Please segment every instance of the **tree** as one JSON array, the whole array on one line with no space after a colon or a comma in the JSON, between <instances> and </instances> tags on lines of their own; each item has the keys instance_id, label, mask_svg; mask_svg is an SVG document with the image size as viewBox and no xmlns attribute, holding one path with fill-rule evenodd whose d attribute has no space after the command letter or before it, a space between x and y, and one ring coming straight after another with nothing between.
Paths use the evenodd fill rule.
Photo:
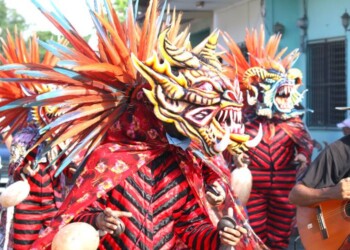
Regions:
<instances>
[{"instance_id":1,"label":"tree","mask_svg":"<svg viewBox=\"0 0 350 250\"><path fill-rule=\"evenodd\" d=\"M115 0L114 5L114 7L118 15L118 17L121 22L125 21L126 17L126 10L128 6L128 0Z\"/></svg>"},{"instance_id":2,"label":"tree","mask_svg":"<svg viewBox=\"0 0 350 250\"><path fill-rule=\"evenodd\" d=\"M6 29L7 29L12 33L14 30L16 26L19 31L21 31L25 30L28 26L26 23L24 18L19 14L18 14L16 10L7 8L6 4L5 4L4 0L0 0L0 36L2 37L6 36Z\"/></svg>"}]
</instances>

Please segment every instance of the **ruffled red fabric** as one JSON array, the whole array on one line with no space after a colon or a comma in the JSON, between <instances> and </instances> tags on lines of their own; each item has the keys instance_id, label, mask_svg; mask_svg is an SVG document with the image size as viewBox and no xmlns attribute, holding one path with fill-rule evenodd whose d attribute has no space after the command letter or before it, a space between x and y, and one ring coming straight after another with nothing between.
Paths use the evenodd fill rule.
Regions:
<instances>
[{"instance_id":1,"label":"ruffled red fabric","mask_svg":"<svg viewBox=\"0 0 350 250\"><path fill-rule=\"evenodd\" d=\"M235 194L228 185L226 187L228 191L228 198L226 204L219 210L213 210L206 200L205 196L203 171L202 169L203 163L213 171L227 185L228 181L229 172L222 157L218 156L213 158L204 156L200 149L195 143L191 144L188 150L184 151L169 144L166 138L164 128L161 122L157 119L153 113L153 107L143 99L143 92L139 90L134 97L126 110L115 125L110 129L104 143L100 146L91 154L83 171L77 179L71 191L59 210L57 215L49 227L41 234L39 239L35 241L31 249L45 249L49 247L55 235L61 227L71 222L73 218L85 208L90 205L98 198L105 194L121 182L132 173L136 172L140 167L151 162L158 156L168 150L178 150L177 154L179 165L186 177L190 185L197 197L200 204L208 213L214 225L222 215L226 213L228 206L234 209L237 222L241 225L247 221L247 217L242 207L237 203ZM247 238L246 237L236 249L261 249L261 242L252 231Z\"/></svg>"}]
</instances>

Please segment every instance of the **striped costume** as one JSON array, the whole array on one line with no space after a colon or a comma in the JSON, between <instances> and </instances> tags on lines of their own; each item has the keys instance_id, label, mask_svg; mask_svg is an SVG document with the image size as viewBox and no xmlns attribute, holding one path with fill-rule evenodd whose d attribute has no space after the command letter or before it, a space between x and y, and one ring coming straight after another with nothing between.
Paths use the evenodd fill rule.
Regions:
<instances>
[{"instance_id":1,"label":"striped costume","mask_svg":"<svg viewBox=\"0 0 350 250\"><path fill-rule=\"evenodd\" d=\"M46 227L47 227L63 201L63 197L65 185L64 175L54 179L54 174L55 170L54 166L47 168L48 160L43 160L38 164L39 170L34 176L26 177L30 187L30 194L23 202L15 206L13 222L13 236L12 240L14 249L30 249L31 244L37 239L40 231ZM29 161L34 162L36 151L32 151L23 159L23 155L28 148L35 142L38 129L34 126L28 126L15 134L11 149L11 161L9 169L9 176L13 176L14 181L22 180L21 175L23 166Z\"/></svg>"},{"instance_id":2,"label":"striped costume","mask_svg":"<svg viewBox=\"0 0 350 250\"><path fill-rule=\"evenodd\" d=\"M231 238L228 243L239 249L256 249L262 243L247 224L247 218L232 189L228 185L223 210L212 209L205 197L203 163L227 185L229 181L226 173L227 167L220 153L227 149L232 155L255 146L261 135L254 139L245 134L242 118L243 97L237 82L225 76L222 66L215 51L218 40L219 32L213 32L208 38L193 49L188 39L188 30L180 31L181 21L177 20L176 13L164 19L165 3L162 12L158 11L158 1L151 1L141 29L129 8L126 22L120 23L110 0L100 1L88 6L98 37L98 51L88 45L57 8L52 11L45 8L37 1L33 2L39 9L60 31L69 42L69 46L49 41L41 45L59 58L57 65L44 67L40 64L10 65L1 66L0 70L16 74L24 71L23 81L33 82L33 78L56 87L48 93L39 96L36 92L29 100L21 98L14 103L4 103L5 109L0 115L7 115L11 110L38 105L43 110L56 108L52 121L40 129L41 139L49 138L46 149L52 148L70 138L66 147L70 151L60 159L61 163L54 176L59 175L78 154L82 159L75 183L50 224L32 245L31 249L48 249L58 231L65 225L75 220L93 222L94 215L85 210L103 198L107 198L104 206L131 211L136 218L125 219L126 231L118 240L106 235L101 242L101 247L110 245L109 250L125 244L124 248L159 249L172 249L179 238L193 249L215 249L218 245L218 231L216 225L223 215L229 214L241 226L245 225L249 233L239 238L234 229L221 236ZM172 130L191 141L187 148L177 148L168 140L167 133ZM0 128L5 125L8 120L0 122ZM141 181L144 176L151 184ZM39 152L39 157L44 155L44 150ZM138 190L131 184L140 185Z\"/></svg>"},{"instance_id":3,"label":"striped costume","mask_svg":"<svg viewBox=\"0 0 350 250\"><path fill-rule=\"evenodd\" d=\"M254 230L265 243L272 249L284 249L288 247L289 239L295 214L295 206L288 202L288 196L290 191L295 184L296 178L296 166L292 164L296 153L304 154L309 161L311 156L312 143L309 135L303 126L300 118L295 118L285 121L281 121L260 117L246 124L246 130L248 134L252 135L256 134L260 123L263 125L264 137L258 146L248 152L251 162L249 166L253 176L253 185L250 197L247 206L250 223Z\"/></svg>"},{"instance_id":4,"label":"striped costume","mask_svg":"<svg viewBox=\"0 0 350 250\"><path fill-rule=\"evenodd\" d=\"M100 209L96 210L87 210L79 214L75 220L87 222L93 225L95 218L103 208L109 207L114 210L129 211L133 214L133 218L121 218L125 224L125 233L117 237L107 234L101 239L99 249L174 249L176 241L179 238L193 249L215 249L218 244L218 233L208 218L199 205L176 161L176 157L174 153L168 151L155 159L152 163L142 167L135 173L125 179L126 180L107 193L107 195L99 200Z\"/></svg>"},{"instance_id":5,"label":"striped costume","mask_svg":"<svg viewBox=\"0 0 350 250\"><path fill-rule=\"evenodd\" d=\"M223 59L229 63L228 75L233 75L236 71L241 72L238 76L242 91L245 92L245 99L246 103L244 111L246 132L251 136L257 135L261 124L263 131L263 138L256 147L247 152L251 162L249 166L253 177L252 190L247 205L249 220L254 230L271 249L285 249L288 245L295 209L288 201L288 193L294 185L296 180L296 174L304 171L310 161L313 148L312 140L301 119L306 110L301 105L306 90L299 92L303 82L303 76L301 71L293 66L299 56L297 48L286 55L287 48L279 48L282 34L275 34L265 40L264 26L261 26L260 30L247 30L245 40L248 59L242 52L237 44L228 34L224 34L224 38L229 49L229 53L223 55Z\"/></svg>"}]
</instances>

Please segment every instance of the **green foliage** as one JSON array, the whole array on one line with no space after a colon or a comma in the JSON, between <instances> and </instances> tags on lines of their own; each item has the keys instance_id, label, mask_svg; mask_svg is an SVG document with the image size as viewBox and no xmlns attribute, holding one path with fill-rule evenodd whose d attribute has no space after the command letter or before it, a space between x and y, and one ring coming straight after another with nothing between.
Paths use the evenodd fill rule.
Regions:
<instances>
[{"instance_id":1,"label":"green foliage","mask_svg":"<svg viewBox=\"0 0 350 250\"><path fill-rule=\"evenodd\" d=\"M7 8L6 4L5 4L4 0L0 0L0 36L2 37L6 36L6 29L8 29L12 34L16 26L19 31L21 31L25 30L28 26L25 21L25 20L22 16L18 14L16 10Z\"/></svg>"},{"instance_id":2,"label":"green foliage","mask_svg":"<svg viewBox=\"0 0 350 250\"><path fill-rule=\"evenodd\" d=\"M56 35L50 31L37 31L36 33L39 39L40 40L45 42L49 40L59 41L58 40L58 35ZM39 46L39 50L40 58L43 58L44 54L45 56L46 50L41 46Z\"/></svg>"},{"instance_id":3,"label":"green foliage","mask_svg":"<svg viewBox=\"0 0 350 250\"><path fill-rule=\"evenodd\" d=\"M50 31L38 31L36 32L38 37L41 41L55 40L56 42L58 38L58 35L56 35Z\"/></svg>"},{"instance_id":4,"label":"green foliage","mask_svg":"<svg viewBox=\"0 0 350 250\"><path fill-rule=\"evenodd\" d=\"M128 0L115 0L114 5L114 7L118 15L118 19L119 18L121 22L125 21L126 17L126 10L128 6Z\"/></svg>"}]
</instances>

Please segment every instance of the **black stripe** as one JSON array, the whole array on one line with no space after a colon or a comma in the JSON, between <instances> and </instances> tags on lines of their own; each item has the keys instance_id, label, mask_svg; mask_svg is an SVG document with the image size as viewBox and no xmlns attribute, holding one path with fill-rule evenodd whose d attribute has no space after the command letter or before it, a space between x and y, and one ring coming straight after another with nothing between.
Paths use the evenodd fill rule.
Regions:
<instances>
[{"instance_id":1,"label":"black stripe","mask_svg":"<svg viewBox=\"0 0 350 250\"><path fill-rule=\"evenodd\" d=\"M53 200L49 200L44 202L40 201L41 202L35 201L28 199L29 200L24 200L21 204L33 205L38 206L38 205L41 206L50 205L55 203L55 201Z\"/></svg>"},{"instance_id":2,"label":"black stripe","mask_svg":"<svg viewBox=\"0 0 350 250\"><path fill-rule=\"evenodd\" d=\"M156 177L155 175L154 182L158 184L160 182L164 181L165 177L172 173L172 172L177 170L179 169L178 166L177 162L173 162L168 166L166 166Z\"/></svg>"},{"instance_id":3,"label":"black stripe","mask_svg":"<svg viewBox=\"0 0 350 250\"><path fill-rule=\"evenodd\" d=\"M199 206L196 202L195 205L190 207L182 212L184 215L188 215L190 214L198 208ZM192 193L191 196L190 194L187 198L187 201L189 201L193 199L194 197ZM177 213L182 211L183 209L182 207L176 210L174 210L174 213Z\"/></svg>"},{"instance_id":4,"label":"black stripe","mask_svg":"<svg viewBox=\"0 0 350 250\"><path fill-rule=\"evenodd\" d=\"M145 199L146 200L148 201L146 202L151 202L152 195L148 194L144 189L145 188L140 188L133 178L128 177L126 180L132 187L134 187L141 197Z\"/></svg>"},{"instance_id":5,"label":"black stripe","mask_svg":"<svg viewBox=\"0 0 350 250\"><path fill-rule=\"evenodd\" d=\"M174 233L173 231L169 233L163 237L161 239L154 247L155 250L161 249L162 247L163 246L173 238L174 238Z\"/></svg>"},{"instance_id":6,"label":"black stripe","mask_svg":"<svg viewBox=\"0 0 350 250\"><path fill-rule=\"evenodd\" d=\"M142 238L142 232L138 231L138 236L134 235L133 232L132 232L126 228L124 234L125 232L125 234L135 245L137 242L137 246L141 249L144 250L148 250L148 249L141 240ZM127 247L126 249L128 249ZM152 240L152 237L151 238Z\"/></svg>"},{"instance_id":7,"label":"black stripe","mask_svg":"<svg viewBox=\"0 0 350 250\"><path fill-rule=\"evenodd\" d=\"M32 225L41 224L42 222L42 220L32 220L34 219L28 220L21 220L14 218L14 223L26 225Z\"/></svg>"},{"instance_id":8,"label":"black stripe","mask_svg":"<svg viewBox=\"0 0 350 250\"><path fill-rule=\"evenodd\" d=\"M134 224L136 228L141 229L139 230L143 229L143 233L149 238L152 239L152 232L150 232L146 229L148 228L143 228L142 222L139 221L134 218L136 217L132 217L128 219ZM111 202L114 205L121 211L131 211L125 207L115 199L113 198L115 197L110 196ZM153 218L146 210L142 208L142 210L145 212L143 213L141 212L144 218L146 216L148 220L152 222L152 218Z\"/></svg>"},{"instance_id":9,"label":"black stripe","mask_svg":"<svg viewBox=\"0 0 350 250\"><path fill-rule=\"evenodd\" d=\"M30 214L32 215L37 214L35 215L45 214L51 212L53 212L59 210L55 207L52 208L51 208L44 210L34 210L18 209L16 207L15 211L16 213L21 214Z\"/></svg>"},{"instance_id":10,"label":"black stripe","mask_svg":"<svg viewBox=\"0 0 350 250\"><path fill-rule=\"evenodd\" d=\"M283 232L287 233L290 232L291 229L289 228L284 228L279 226L275 223L273 223L269 222L270 219L271 221L271 218L269 218L269 220L267 221L267 225L271 227L272 228L274 228L274 230L270 230L269 233L271 233L275 235L280 236L284 238L285 237L284 234L282 235L279 234L279 232ZM286 220L285 222L284 220L284 224L287 224ZM278 221L279 223L282 221ZM274 233L271 232L274 231ZM275 221L276 223L276 220Z\"/></svg>"},{"instance_id":11,"label":"black stripe","mask_svg":"<svg viewBox=\"0 0 350 250\"><path fill-rule=\"evenodd\" d=\"M34 184L38 187L45 187L49 186L52 182L51 178L50 180L49 178L46 182L42 182L42 180L38 180L34 178L30 178L31 182L33 182L33 184Z\"/></svg>"},{"instance_id":12,"label":"black stripe","mask_svg":"<svg viewBox=\"0 0 350 250\"><path fill-rule=\"evenodd\" d=\"M177 225L179 227L185 227L192 224L196 222L199 222L203 220L207 219L207 216L203 214L199 214L197 217L193 217L191 220L187 221L178 222ZM188 227L191 228L191 227L192 226Z\"/></svg>"},{"instance_id":13,"label":"black stripe","mask_svg":"<svg viewBox=\"0 0 350 250\"><path fill-rule=\"evenodd\" d=\"M207 238L212 231L215 231L213 230L206 230L205 235L204 233L204 237L202 237L201 242L201 248L199 249L205 249L206 241ZM216 234L212 234L211 238L212 238L214 237L212 236ZM212 242L210 239L209 242ZM210 227L210 225L207 226Z\"/></svg>"},{"instance_id":14,"label":"black stripe","mask_svg":"<svg viewBox=\"0 0 350 250\"><path fill-rule=\"evenodd\" d=\"M166 217L165 219L161 220L158 224L153 227L154 233L155 234L157 234L162 228L166 226L173 221L172 218L173 217Z\"/></svg>"},{"instance_id":15,"label":"black stripe","mask_svg":"<svg viewBox=\"0 0 350 250\"><path fill-rule=\"evenodd\" d=\"M152 170L156 170L157 168L163 164L164 164L165 160L172 156L172 152L171 151L167 151L165 152L161 155L153 160L149 165L150 166Z\"/></svg>"},{"instance_id":16,"label":"black stripe","mask_svg":"<svg viewBox=\"0 0 350 250\"><path fill-rule=\"evenodd\" d=\"M162 189L158 191L159 192L153 195L155 201L165 194L167 194L172 188L176 188L177 186L181 185L182 182L186 181L186 180L183 174L180 175L174 179L169 183Z\"/></svg>"},{"instance_id":17,"label":"black stripe","mask_svg":"<svg viewBox=\"0 0 350 250\"><path fill-rule=\"evenodd\" d=\"M103 245L106 249L107 250L114 250L114 249L109 243L107 240L107 239L103 241ZM118 238L118 245L121 246L122 246L123 242ZM117 239L113 238L114 241ZM124 249L125 245L124 247L121 248Z\"/></svg>"},{"instance_id":18,"label":"black stripe","mask_svg":"<svg viewBox=\"0 0 350 250\"><path fill-rule=\"evenodd\" d=\"M39 197L49 197L53 196L53 192L30 192L31 195Z\"/></svg>"},{"instance_id":19,"label":"black stripe","mask_svg":"<svg viewBox=\"0 0 350 250\"><path fill-rule=\"evenodd\" d=\"M14 228L14 233L19 234L39 234L40 230L41 229L37 230L22 230Z\"/></svg>"},{"instance_id":20,"label":"black stripe","mask_svg":"<svg viewBox=\"0 0 350 250\"><path fill-rule=\"evenodd\" d=\"M138 171L137 173L141 179L147 183L148 185L152 186L154 185L154 181L153 178L150 177L146 175L142 171Z\"/></svg>"},{"instance_id":21,"label":"black stripe","mask_svg":"<svg viewBox=\"0 0 350 250\"><path fill-rule=\"evenodd\" d=\"M14 243L20 245L33 245L31 244L35 241L33 240L21 240L14 238Z\"/></svg>"},{"instance_id":22,"label":"black stripe","mask_svg":"<svg viewBox=\"0 0 350 250\"><path fill-rule=\"evenodd\" d=\"M171 207L175 204L181 199L186 196L187 196L190 191L190 188L188 187L179 193L174 197L173 197L163 204L154 210L154 214L153 212L154 217L158 216L161 212L166 211L167 208Z\"/></svg>"},{"instance_id":23,"label":"black stripe","mask_svg":"<svg viewBox=\"0 0 350 250\"><path fill-rule=\"evenodd\" d=\"M130 202L138 211L140 213L144 216L145 216L148 214L147 211L147 207L141 206L137 200L136 200L134 196L133 196L125 189L120 185L117 185L115 188L115 190L119 192L121 196ZM112 204L116 204L120 202L113 197L111 197L111 200ZM150 217L149 219L151 219Z\"/></svg>"}]
</instances>

